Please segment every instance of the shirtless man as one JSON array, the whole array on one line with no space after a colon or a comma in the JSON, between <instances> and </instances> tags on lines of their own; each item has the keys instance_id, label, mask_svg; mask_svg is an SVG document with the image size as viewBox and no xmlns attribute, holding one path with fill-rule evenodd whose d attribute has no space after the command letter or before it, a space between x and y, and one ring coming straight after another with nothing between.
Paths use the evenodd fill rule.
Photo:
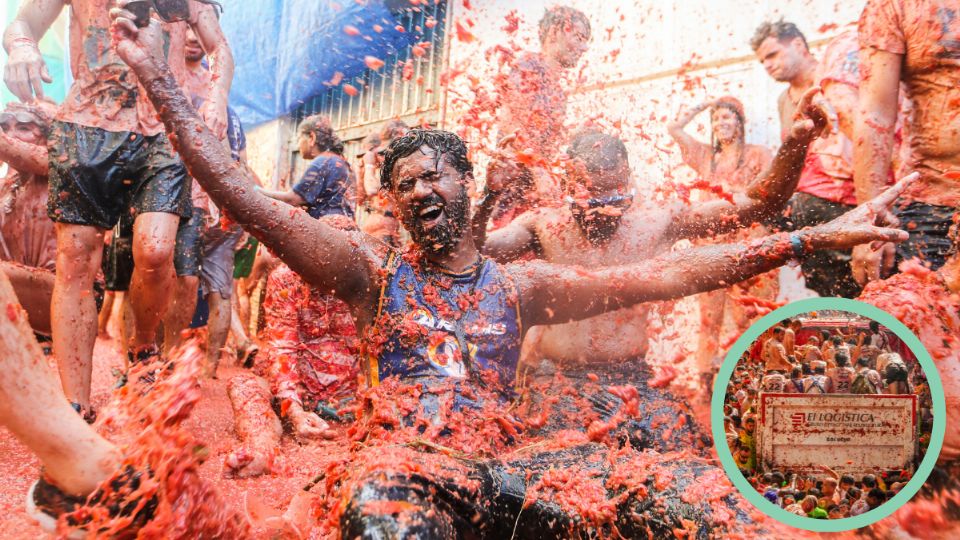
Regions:
<instances>
[{"instance_id":1,"label":"shirtless man","mask_svg":"<svg viewBox=\"0 0 960 540\"><path fill-rule=\"evenodd\" d=\"M941 266L951 245L947 235L951 218L960 204L960 95L960 0L869 0L860 18L859 37L863 82L859 98L859 120L856 125L855 181L858 201L867 200L882 189L890 175L898 101L901 83L914 108L908 127L910 149L909 167L921 173L921 178L895 207L895 212L910 233L911 239L897 247L897 261L918 257L934 270ZM862 246L855 249L853 265L855 276L862 283L880 278L880 262L876 254Z\"/></svg>"},{"instance_id":2,"label":"shirtless man","mask_svg":"<svg viewBox=\"0 0 960 540\"><path fill-rule=\"evenodd\" d=\"M796 335L802 327L801 322L797 319L791 319L787 321L784 332L783 343L787 356L796 356Z\"/></svg>"},{"instance_id":3,"label":"shirtless man","mask_svg":"<svg viewBox=\"0 0 960 540\"><path fill-rule=\"evenodd\" d=\"M836 221L812 229L770 237L751 245L710 246L624 266L589 271L541 262L501 265L481 256L470 230L469 190L473 170L463 141L450 132L416 129L395 140L385 154L382 180L414 242L412 248L403 254L362 233L341 231L245 186L248 171L232 164L222 146L192 109L161 57L157 24L139 30L126 10L113 10L119 54L134 68L168 129L178 138L184 162L216 203L271 249L307 282L343 300L353 313L367 362L364 368L367 388L388 397L393 389L412 384L421 389L413 400L428 417L436 416L442 403L459 402L462 415L512 395L524 332L530 327L587 318L641 302L690 294L769 270L810 249L841 247L867 241L898 240L904 232L874 226L879 205L897 195L904 185ZM541 537L559 537L564 531L589 530L590 524L547 499L524 506L506 501L545 470L532 468L530 477L496 459L477 464L430 453L430 460L445 463L458 470L494 478L465 487L449 481L444 470L424 470L422 474L385 474L377 457L387 449L370 436L368 450L358 449L338 497L343 503L339 524L341 537L453 536L453 529L464 535L502 537L514 530L524 536L537 527ZM630 537L655 528L663 534L682 524L675 514L652 508L642 512L624 512L616 524L621 533ZM586 444L557 453L535 453L529 459L554 469L571 456L604 455L606 445ZM391 439L390 453L425 462L422 451ZM681 470L678 461L670 461L676 479L687 486L690 469L703 470L703 463ZM403 502L403 512L378 512L363 503L371 498L386 502L377 508L395 508L390 502ZM465 504L454 508L437 503L447 497ZM662 499L662 490L648 482L651 495ZM606 468L602 460L585 460L589 467ZM525 472L532 462L525 458L516 466ZM624 510L634 507L635 497L626 497Z\"/></svg>"},{"instance_id":4,"label":"shirtless man","mask_svg":"<svg viewBox=\"0 0 960 540\"><path fill-rule=\"evenodd\" d=\"M784 339L785 329L779 325L773 328L773 334L764 347L765 355L764 359L765 365L764 369L768 372L777 371L784 375L789 374L794 366L787 360L788 356L782 341Z\"/></svg>"},{"instance_id":5,"label":"shirtless man","mask_svg":"<svg viewBox=\"0 0 960 540\"><path fill-rule=\"evenodd\" d=\"M70 51L74 82L57 114L49 140L50 198L49 216L57 223L58 258L52 305L53 347L65 392L78 410L89 410L92 354L97 332L97 312L91 288L102 257L103 233L115 225L123 213L134 213L134 271L130 293L135 325L128 354L141 361L157 355L156 331L173 293L173 265L174 239L180 219L190 217L190 180L182 163L172 150L153 109L127 67L119 60L111 44L109 12L114 0L26 0L2 37L8 58L3 79L12 92L23 101L42 96L42 81L51 81L37 44L67 3L71 7ZM210 1L190 0L188 21L165 24L169 59L176 77L184 77L184 41L187 28L192 26L211 57L212 91L202 113L218 135L226 129L226 102L233 71L232 57Z\"/></svg>"},{"instance_id":6,"label":"shirtless man","mask_svg":"<svg viewBox=\"0 0 960 540\"><path fill-rule=\"evenodd\" d=\"M526 52L515 60L504 80L498 83L501 93L499 97L498 123L500 138L516 133L514 147L528 156L528 164L509 186L505 186L494 217L495 224L504 225L517 215L531 208L539 201L552 205L559 203L560 191L558 183L549 170L566 135L565 127L567 95L561 83L563 71L574 68L586 50L591 36L591 25L585 14L569 6L554 6L547 10L537 26L541 49L539 53Z\"/></svg>"},{"instance_id":7,"label":"shirtless man","mask_svg":"<svg viewBox=\"0 0 960 540\"><path fill-rule=\"evenodd\" d=\"M848 61L848 44L853 43L848 34L841 35L829 47L823 63L812 56L805 38L795 24L781 20L776 22L767 22L758 27L750 43L758 59L772 78L789 84L777 100L782 138L787 135L801 96L812 87L822 85L833 115L842 119L841 127L849 126L853 111L851 92L855 95L858 80L857 63ZM796 191L790 202L786 222L791 228L799 228L827 221L847 211L855 205L852 162L853 148L850 140L840 128L811 143ZM819 252L807 259L802 266L807 286L822 296L840 296L851 298L861 290L849 271L850 252Z\"/></svg>"},{"instance_id":8,"label":"shirtless man","mask_svg":"<svg viewBox=\"0 0 960 540\"><path fill-rule=\"evenodd\" d=\"M484 253L500 261L515 260L530 251L552 263L578 265L592 268L641 260L666 251L679 239L710 235L744 226L779 213L795 187L808 145L827 121L822 111L812 104L813 93L808 93L802 109L807 116L797 123L769 169L754 179L747 191L734 193L734 205L722 199L690 207L681 201L634 200L630 186L630 169L626 150L621 141L609 135L588 131L575 136L568 151L574 163L566 187L575 202L565 207L535 209L520 216L507 227L491 233L484 246ZM642 364L647 351L647 306L637 305L612 313L569 324L545 327L525 347L534 364L544 359L577 371L596 365ZM496 193L499 185L488 178L487 190ZM708 372L710 365L697 366L701 373ZM506 167L498 175L505 176L514 172ZM486 211L481 207L476 217L482 220Z\"/></svg>"}]
</instances>

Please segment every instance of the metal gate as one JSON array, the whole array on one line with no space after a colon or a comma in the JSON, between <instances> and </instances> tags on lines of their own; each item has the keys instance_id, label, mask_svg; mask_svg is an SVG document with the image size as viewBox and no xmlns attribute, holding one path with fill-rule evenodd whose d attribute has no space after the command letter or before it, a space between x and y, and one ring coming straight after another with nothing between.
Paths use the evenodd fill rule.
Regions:
<instances>
[{"instance_id":1,"label":"metal gate","mask_svg":"<svg viewBox=\"0 0 960 540\"><path fill-rule=\"evenodd\" d=\"M413 126L422 122L438 124L441 95L440 75L445 67L446 52L447 0L423 2L416 6L406 7L395 16L405 31L422 35L422 40L417 44L419 56L414 51L416 47L409 47L389 53L382 58L385 64L378 70L367 69L361 76L350 81L359 91L353 97L344 92L342 85L338 85L310 99L294 113L289 147L291 151L290 178L300 178L307 165L299 156L296 140L298 127L303 118L318 113L329 117L334 128L345 144L345 156L355 169L361 140L370 133L378 130L388 120L398 118Z\"/></svg>"}]
</instances>

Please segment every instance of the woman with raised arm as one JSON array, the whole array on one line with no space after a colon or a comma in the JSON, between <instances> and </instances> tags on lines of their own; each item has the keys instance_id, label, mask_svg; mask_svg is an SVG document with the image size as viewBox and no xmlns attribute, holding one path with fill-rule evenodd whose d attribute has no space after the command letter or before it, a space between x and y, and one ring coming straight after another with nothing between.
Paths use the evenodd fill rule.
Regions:
<instances>
[{"instance_id":1,"label":"woman with raised arm","mask_svg":"<svg viewBox=\"0 0 960 540\"><path fill-rule=\"evenodd\" d=\"M721 196L736 191L744 191L753 179L768 168L772 160L772 153L765 146L745 144L745 116L742 104L734 97L728 96L704 102L689 110L681 111L677 120L668 126L671 137L678 143L685 164L695 170L699 177L698 184L705 194L717 193ZM770 272L729 288L700 294L701 325L696 354L697 366L702 374L708 374L715 359L723 354L720 338L725 314L729 314L740 331L744 331L757 311L747 311L748 304L758 305L755 299L774 300L778 291L777 272ZM698 140L684 129L695 117L705 110L709 110L711 123L709 144ZM756 225L743 231L714 238L713 242L725 242L759 237L769 233L765 227Z\"/></svg>"}]
</instances>

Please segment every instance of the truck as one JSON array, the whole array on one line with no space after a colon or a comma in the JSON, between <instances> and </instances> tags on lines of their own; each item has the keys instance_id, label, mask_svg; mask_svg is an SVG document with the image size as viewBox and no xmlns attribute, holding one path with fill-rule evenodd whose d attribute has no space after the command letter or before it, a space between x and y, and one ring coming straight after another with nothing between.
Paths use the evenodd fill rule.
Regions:
<instances>
[{"instance_id":1,"label":"truck","mask_svg":"<svg viewBox=\"0 0 960 540\"><path fill-rule=\"evenodd\" d=\"M758 465L765 471L776 470L804 472L813 472L825 466L839 473L862 474L866 472L896 470L913 470L918 453L917 395L790 394L760 392L759 397L759 417L757 425L757 451Z\"/></svg>"}]
</instances>

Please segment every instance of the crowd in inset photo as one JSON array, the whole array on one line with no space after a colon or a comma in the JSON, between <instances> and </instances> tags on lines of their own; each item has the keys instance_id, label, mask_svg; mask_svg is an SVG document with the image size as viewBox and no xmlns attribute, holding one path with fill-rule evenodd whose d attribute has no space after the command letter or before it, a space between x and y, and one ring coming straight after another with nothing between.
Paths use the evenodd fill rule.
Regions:
<instances>
[{"instance_id":1,"label":"crowd in inset photo","mask_svg":"<svg viewBox=\"0 0 960 540\"><path fill-rule=\"evenodd\" d=\"M782 321L765 332L742 356L727 386L724 405L724 428L728 446L738 468L751 485L768 500L792 513L818 519L836 519L860 515L881 505L899 492L913 474L908 470L866 471L861 474L842 474L822 465L813 475L806 471L764 470L757 453L757 436L761 393L820 395L828 394L889 395L917 395L920 461L929 443L933 425L931 393L924 372L912 354L894 334L876 322L863 319L833 319L821 313Z\"/></svg>"}]
</instances>

